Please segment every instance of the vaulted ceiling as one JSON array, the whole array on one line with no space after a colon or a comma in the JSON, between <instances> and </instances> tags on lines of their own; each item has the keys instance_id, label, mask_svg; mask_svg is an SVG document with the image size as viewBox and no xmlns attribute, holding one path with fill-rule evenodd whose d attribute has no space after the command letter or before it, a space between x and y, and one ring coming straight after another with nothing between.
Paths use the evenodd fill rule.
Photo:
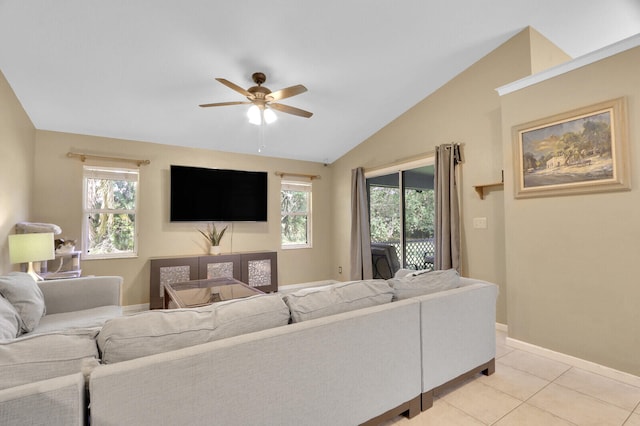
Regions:
<instances>
[{"instance_id":1,"label":"vaulted ceiling","mask_svg":"<svg viewBox=\"0 0 640 426\"><path fill-rule=\"evenodd\" d=\"M265 128L262 155L331 163L528 25L537 30L574 58L640 33L640 0L494 0L400 1L378 0L265 0L261 1L161 0L0 0L0 68L37 129L76 133L253 154L258 154L259 127L248 123L245 105L210 108L197 107L203 103L245 100L242 96L217 82L214 77L223 77L245 88L252 86L251 73L262 70L267 76L266 86L273 90L303 83L309 91L281 102L314 113L309 119L276 112L279 120Z\"/></svg>"}]
</instances>

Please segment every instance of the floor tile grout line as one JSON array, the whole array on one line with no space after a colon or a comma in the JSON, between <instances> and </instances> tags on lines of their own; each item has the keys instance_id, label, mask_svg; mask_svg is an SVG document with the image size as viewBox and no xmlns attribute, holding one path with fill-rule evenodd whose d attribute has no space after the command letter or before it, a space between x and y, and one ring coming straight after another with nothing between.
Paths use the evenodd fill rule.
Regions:
<instances>
[{"instance_id":1,"label":"floor tile grout line","mask_svg":"<svg viewBox=\"0 0 640 426\"><path fill-rule=\"evenodd\" d=\"M442 397L442 402L444 402L454 409L459 411L470 417L475 420L486 426L490 426L491 425L487 423L478 418L459 407L455 405L443 398Z\"/></svg>"},{"instance_id":2,"label":"floor tile grout line","mask_svg":"<svg viewBox=\"0 0 640 426\"><path fill-rule=\"evenodd\" d=\"M567 386L560 383L555 383L556 385L573 391L580 394L597 400L608 405L610 405L629 412L629 409L616 404L605 400L597 396L592 395L581 391L572 387ZM564 372L553 381L554 382L567 373L571 370L581 371L596 375L600 377L609 381L615 382L621 385L626 386L630 386L636 388L635 386L624 383L595 373L572 366L570 369ZM640 405L640 399L631 410L631 415Z\"/></svg>"},{"instance_id":3,"label":"floor tile grout line","mask_svg":"<svg viewBox=\"0 0 640 426\"><path fill-rule=\"evenodd\" d=\"M552 361L561 363L568 366L568 369L564 371L558 376L551 381L554 382L559 378L564 375L571 370L580 371L585 372L589 374L595 375L602 379L607 381L614 382L622 386L628 386L640 390L640 388L632 385L595 372L583 369L582 368L570 365L548 358L543 355L536 354L525 350L517 349L513 350L519 350L525 353L535 355L544 359ZM557 384L566 388L574 390L584 395L590 396L594 398L602 401L611 405L627 410L625 407L621 407L617 405L601 399L597 397L578 391L569 387ZM529 371L518 368L518 367L505 364L510 367L543 379L548 380ZM636 410L640 404L640 399L632 411L632 412Z\"/></svg>"},{"instance_id":4,"label":"floor tile grout line","mask_svg":"<svg viewBox=\"0 0 640 426\"><path fill-rule=\"evenodd\" d=\"M490 425L494 425L498 422L523 405L528 403L534 396L541 392L553 383L557 379L568 371L574 367L571 367L551 381L540 377L523 370L518 370L529 374L540 379L547 381L545 385L524 400L521 400L518 398L492 386L490 384L482 383L491 387L516 399L521 401L519 405L515 407L507 413L497 420ZM543 408L536 406L537 405L528 404L530 406L545 412L554 417L560 419L569 423L578 426L570 420L560 416ZM512 368L516 369L516 368L509 366Z\"/></svg>"},{"instance_id":5,"label":"floor tile grout line","mask_svg":"<svg viewBox=\"0 0 640 426\"><path fill-rule=\"evenodd\" d=\"M567 365L568 368L561 373L556 377L552 379L547 378L536 374L530 371L520 368L517 366L512 365L508 364L504 364L504 365L517 370L521 372L523 372L538 378L541 379L552 382L565 373L565 372L574 367ZM527 353L529 352L524 352Z\"/></svg>"},{"instance_id":6,"label":"floor tile grout line","mask_svg":"<svg viewBox=\"0 0 640 426\"><path fill-rule=\"evenodd\" d=\"M629 421L633 414L633 410L626 418L623 422L622 425L623 426Z\"/></svg>"},{"instance_id":7,"label":"floor tile grout line","mask_svg":"<svg viewBox=\"0 0 640 426\"><path fill-rule=\"evenodd\" d=\"M630 386L636 388L635 386L631 385L586 370L583 370L578 367L568 365L568 368L556 377L551 380L537 375L531 372L512 365L504 364L509 367L547 381L548 383L525 400L523 404L528 402L532 398L553 383L557 386L573 391L587 397L589 397L611 406L618 408L622 410L629 411L628 408L622 407L617 404L611 402L590 394L588 394L573 388L556 382L559 379L570 371L575 369L576 370L585 371L588 373L594 374L602 378L624 385ZM573 424L570 420L564 418L544 409L533 405L535 407L563 420L567 421ZM640 405L640 400L631 411L625 420L626 423ZM532 354L547 360L549 359L541 355ZM525 353L531 354L530 352L522 350ZM521 350L519 349L514 349L515 350Z\"/></svg>"},{"instance_id":8,"label":"floor tile grout line","mask_svg":"<svg viewBox=\"0 0 640 426\"><path fill-rule=\"evenodd\" d=\"M580 394L587 397L594 399L603 403L620 409L626 411L630 411L631 415L633 413L635 409L638 405L636 404L634 409L630 410L629 409L616 404L609 401L604 400L596 396L586 393L574 388L564 385L560 383L554 383L555 385L572 391Z\"/></svg>"},{"instance_id":9,"label":"floor tile grout line","mask_svg":"<svg viewBox=\"0 0 640 426\"><path fill-rule=\"evenodd\" d=\"M447 403L463 412L473 418L488 426L494 425L498 421L522 405L525 401L502 390L494 387L487 383L485 383L480 380L483 376L480 372L474 379L473 381L478 381L479 385L487 386L494 390L503 394L520 402L519 404L497 420L491 423L487 423L477 418L469 413L454 405L448 402Z\"/></svg>"},{"instance_id":10,"label":"floor tile grout line","mask_svg":"<svg viewBox=\"0 0 640 426\"><path fill-rule=\"evenodd\" d=\"M559 386L555 381L573 368L572 366L568 366L570 367L552 380L543 387L528 398L527 401L529 400L539 393L553 384ZM573 425L577 425L574 422L561 416L554 413L544 408L539 407L533 404L532 406L552 415L554 417L561 419L570 423Z\"/></svg>"},{"instance_id":11,"label":"floor tile grout line","mask_svg":"<svg viewBox=\"0 0 640 426\"><path fill-rule=\"evenodd\" d=\"M640 390L640 386L636 386L634 385L594 371L560 361L546 356L547 355L540 354L536 352L530 351L524 348L517 348L509 346L502 345L503 347L512 349L512 351L519 351L539 357L543 358L547 360L567 365L572 368L592 374L596 375L604 379L616 382L621 384L625 386L629 386ZM508 354L503 354L500 358L504 357L504 356Z\"/></svg>"}]
</instances>

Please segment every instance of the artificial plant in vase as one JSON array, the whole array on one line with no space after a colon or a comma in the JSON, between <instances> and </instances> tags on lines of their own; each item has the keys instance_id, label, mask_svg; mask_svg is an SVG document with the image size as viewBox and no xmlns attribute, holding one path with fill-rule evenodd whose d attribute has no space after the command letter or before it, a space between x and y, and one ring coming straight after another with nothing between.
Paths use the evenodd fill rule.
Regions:
<instances>
[{"instance_id":1,"label":"artificial plant in vase","mask_svg":"<svg viewBox=\"0 0 640 426\"><path fill-rule=\"evenodd\" d=\"M220 248L219 246L222 238L227 230L227 225L218 232L215 223L210 223L212 224L207 225L207 231L198 230L205 238L207 240L209 247L209 253L214 255L220 254Z\"/></svg>"}]
</instances>

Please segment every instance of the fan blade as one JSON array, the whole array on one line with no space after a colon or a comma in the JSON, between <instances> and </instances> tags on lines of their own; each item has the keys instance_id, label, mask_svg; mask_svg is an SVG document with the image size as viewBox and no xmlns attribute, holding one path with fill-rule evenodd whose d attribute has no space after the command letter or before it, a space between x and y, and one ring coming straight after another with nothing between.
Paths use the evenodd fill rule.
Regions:
<instances>
[{"instance_id":1,"label":"fan blade","mask_svg":"<svg viewBox=\"0 0 640 426\"><path fill-rule=\"evenodd\" d=\"M272 108L279 111L286 113L295 115L307 118L310 118L313 114L313 113L297 108L291 106L275 103L269 103L268 105Z\"/></svg>"},{"instance_id":2,"label":"fan blade","mask_svg":"<svg viewBox=\"0 0 640 426\"><path fill-rule=\"evenodd\" d=\"M247 97L252 99L256 97L253 94L241 87L223 78L216 78L216 80L235 91Z\"/></svg>"},{"instance_id":3,"label":"fan blade","mask_svg":"<svg viewBox=\"0 0 640 426\"><path fill-rule=\"evenodd\" d=\"M273 92L266 96L267 100L272 101L276 101L297 95L303 93L307 91L306 87L302 85L297 85L286 88Z\"/></svg>"},{"instance_id":4,"label":"fan blade","mask_svg":"<svg viewBox=\"0 0 640 426\"><path fill-rule=\"evenodd\" d=\"M233 101L231 102L212 103L206 104L202 104L198 106L202 107L206 107L225 106L234 105L247 104L251 104L251 102L247 101Z\"/></svg>"}]
</instances>

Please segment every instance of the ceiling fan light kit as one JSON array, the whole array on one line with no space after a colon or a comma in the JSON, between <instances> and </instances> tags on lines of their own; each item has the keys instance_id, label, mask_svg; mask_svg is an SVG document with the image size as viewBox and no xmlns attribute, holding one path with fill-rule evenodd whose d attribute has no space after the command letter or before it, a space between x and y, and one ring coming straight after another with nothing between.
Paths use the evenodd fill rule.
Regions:
<instances>
[{"instance_id":1,"label":"ceiling fan light kit","mask_svg":"<svg viewBox=\"0 0 640 426\"><path fill-rule=\"evenodd\" d=\"M265 124L270 124L276 121L277 117L273 110L269 109L265 109L263 112L263 116Z\"/></svg>"},{"instance_id":2,"label":"ceiling fan light kit","mask_svg":"<svg viewBox=\"0 0 640 426\"><path fill-rule=\"evenodd\" d=\"M221 83L246 97L248 101L238 101L202 104L199 107L231 106L230 105L252 104L247 113L250 123L258 125L265 124L269 124L276 121L277 117L273 110L302 117L309 118L314 114L301 109L276 102L277 101L303 93L307 91L306 87L302 85L291 86L274 92L262 85L266 80L266 75L260 72L256 72L251 76L256 85L245 90L245 89L223 78L215 78Z\"/></svg>"},{"instance_id":3,"label":"ceiling fan light kit","mask_svg":"<svg viewBox=\"0 0 640 426\"><path fill-rule=\"evenodd\" d=\"M277 117L275 113L270 109L265 106L262 108L256 105L252 105L247 111L247 115L251 124L259 125L266 124L270 124L276 121Z\"/></svg>"}]
</instances>

